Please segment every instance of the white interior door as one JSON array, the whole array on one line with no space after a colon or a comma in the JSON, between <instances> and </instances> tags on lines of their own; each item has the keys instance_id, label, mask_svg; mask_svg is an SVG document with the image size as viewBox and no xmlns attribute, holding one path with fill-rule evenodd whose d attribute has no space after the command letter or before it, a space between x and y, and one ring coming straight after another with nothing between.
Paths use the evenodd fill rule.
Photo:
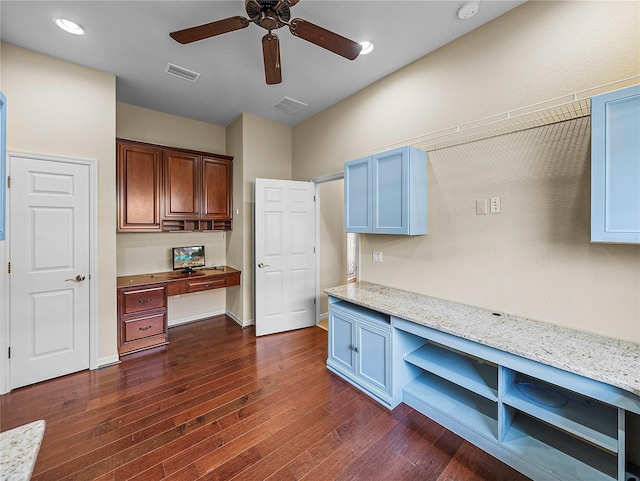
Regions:
<instances>
[{"instance_id":1,"label":"white interior door","mask_svg":"<svg viewBox=\"0 0 640 481\"><path fill-rule=\"evenodd\" d=\"M256 336L308 327L315 325L315 268L315 187L313 183L306 182L266 179L255 179L255 224L254 228L255 244L254 248L255 276L255 314Z\"/></svg>"},{"instance_id":2,"label":"white interior door","mask_svg":"<svg viewBox=\"0 0 640 481\"><path fill-rule=\"evenodd\" d=\"M47 160L27 157L11 158L10 219L10 287L11 389L89 368L90 362L90 292L89 288L90 244L90 167L79 163Z\"/></svg>"}]
</instances>

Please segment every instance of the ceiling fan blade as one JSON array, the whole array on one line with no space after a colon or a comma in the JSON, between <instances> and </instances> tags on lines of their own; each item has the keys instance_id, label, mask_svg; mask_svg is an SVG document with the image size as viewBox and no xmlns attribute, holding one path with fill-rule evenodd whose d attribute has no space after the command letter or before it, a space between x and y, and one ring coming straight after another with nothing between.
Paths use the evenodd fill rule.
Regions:
<instances>
[{"instance_id":1,"label":"ceiling fan blade","mask_svg":"<svg viewBox=\"0 0 640 481\"><path fill-rule=\"evenodd\" d=\"M360 44L347 38L312 23L299 18L295 18L290 23L290 29L292 34L326 49L346 58L353 61L359 54L362 48Z\"/></svg>"},{"instance_id":2,"label":"ceiling fan blade","mask_svg":"<svg viewBox=\"0 0 640 481\"><path fill-rule=\"evenodd\" d=\"M265 73L266 84L270 85L277 84L282 82L281 69L280 54L279 39L274 33L270 32L262 38L262 41Z\"/></svg>"},{"instance_id":3,"label":"ceiling fan blade","mask_svg":"<svg viewBox=\"0 0 640 481\"><path fill-rule=\"evenodd\" d=\"M186 44L240 29L247 27L250 23L248 19L240 16L237 16L205 24L170 33L170 35L173 39L182 44Z\"/></svg>"}]
</instances>

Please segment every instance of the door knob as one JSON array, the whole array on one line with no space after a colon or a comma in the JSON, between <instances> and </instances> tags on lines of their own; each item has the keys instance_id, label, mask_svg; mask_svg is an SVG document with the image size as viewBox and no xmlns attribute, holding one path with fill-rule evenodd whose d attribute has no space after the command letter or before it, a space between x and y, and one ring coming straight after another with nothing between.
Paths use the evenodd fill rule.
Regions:
<instances>
[{"instance_id":1,"label":"door knob","mask_svg":"<svg viewBox=\"0 0 640 481\"><path fill-rule=\"evenodd\" d=\"M261 268L270 267L269 265L265 264L263 264L262 262L258 264L258 267Z\"/></svg>"},{"instance_id":2,"label":"door knob","mask_svg":"<svg viewBox=\"0 0 640 481\"><path fill-rule=\"evenodd\" d=\"M65 282L74 282L79 283L85 280L85 276L83 275L78 274L75 278L70 279L66 279Z\"/></svg>"}]
</instances>

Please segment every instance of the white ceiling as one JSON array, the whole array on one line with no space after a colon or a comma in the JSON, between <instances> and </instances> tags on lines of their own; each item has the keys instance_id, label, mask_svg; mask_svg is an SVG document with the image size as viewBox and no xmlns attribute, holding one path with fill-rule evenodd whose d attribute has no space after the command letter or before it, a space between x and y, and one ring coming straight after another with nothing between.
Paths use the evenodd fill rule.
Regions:
<instances>
[{"instance_id":1,"label":"white ceiling","mask_svg":"<svg viewBox=\"0 0 640 481\"><path fill-rule=\"evenodd\" d=\"M179 44L169 37L170 32L237 15L246 16L244 0L222 1L21 1L1 0L0 4L1 38L4 42L116 75L116 96L119 101L159 111L225 126L243 112L289 125L294 125L515 7L525 0L481 1L478 13L470 19L460 20L456 12L463 1L302 0L291 9L292 18L302 18L356 41L369 40L375 43L375 52L350 61L294 36L284 27L278 31L280 37L283 79L281 85L265 85L261 41L265 31L253 23L244 29L186 45ZM75 21L86 29L86 35L77 38L58 29L52 21L55 16ZM198 82L194 83L163 73L168 62L202 74ZM306 103L308 107L293 115L276 110L272 106L285 96Z\"/></svg>"}]
</instances>

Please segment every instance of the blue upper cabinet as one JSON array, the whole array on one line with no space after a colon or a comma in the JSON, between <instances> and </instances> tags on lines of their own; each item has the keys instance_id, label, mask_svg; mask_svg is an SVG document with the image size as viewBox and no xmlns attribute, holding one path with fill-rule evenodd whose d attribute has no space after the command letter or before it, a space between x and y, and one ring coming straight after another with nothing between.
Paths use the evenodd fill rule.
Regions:
<instances>
[{"instance_id":1,"label":"blue upper cabinet","mask_svg":"<svg viewBox=\"0 0 640 481\"><path fill-rule=\"evenodd\" d=\"M403 147L345 163L344 179L345 191L345 231L357 233L420 235L427 233L427 157L426 152L410 147Z\"/></svg>"},{"instance_id":2,"label":"blue upper cabinet","mask_svg":"<svg viewBox=\"0 0 640 481\"><path fill-rule=\"evenodd\" d=\"M596 96L591 99L591 117L592 139L591 151L592 159L591 230L591 242L620 243L640 243L640 84L623 89Z\"/></svg>"}]
</instances>

